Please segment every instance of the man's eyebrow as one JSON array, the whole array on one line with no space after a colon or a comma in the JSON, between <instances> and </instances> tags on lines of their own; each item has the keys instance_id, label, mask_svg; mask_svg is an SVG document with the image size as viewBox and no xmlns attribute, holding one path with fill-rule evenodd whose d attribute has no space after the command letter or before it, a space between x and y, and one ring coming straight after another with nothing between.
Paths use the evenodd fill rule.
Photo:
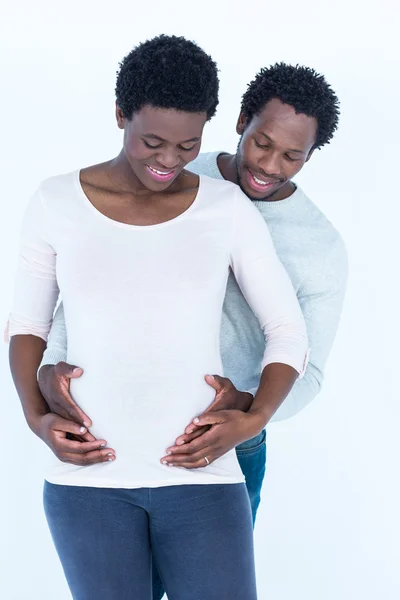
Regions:
<instances>
[{"instance_id":1,"label":"man's eyebrow","mask_svg":"<svg viewBox=\"0 0 400 600\"><path fill-rule=\"evenodd\" d=\"M164 142L168 141L155 134L149 134L151 133L147 134L143 134L143 138L144 137L157 140L163 142ZM200 141L201 138L199 137L194 137L192 138L178 143L182 144L192 142L196 142Z\"/></svg>"},{"instance_id":2,"label":"man's eyebrow","mask_svg":"<svg viewBox=\"0 0 400 600\"><path fill-rule=\"evenodd\" d=\"M286 151L288 152L299 153L304 154L304 151L299 149L290 149ZM259 133L266 138L266 139L272 143L274 143L274 141L266 134L262 132Z\"/></svg>"}]
</instances>

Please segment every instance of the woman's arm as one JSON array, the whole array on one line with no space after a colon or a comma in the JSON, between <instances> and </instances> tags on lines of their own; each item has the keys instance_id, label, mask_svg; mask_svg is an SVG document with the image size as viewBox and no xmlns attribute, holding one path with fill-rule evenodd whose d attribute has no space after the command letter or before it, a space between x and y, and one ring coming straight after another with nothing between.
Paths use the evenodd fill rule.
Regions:
<instances>
[{"instance_id":1,"label":"woman's arm","mask_svg":"<svg viewBox=\"0 0 400 600\"><path fill-rule=\"evenodd\" d=\"M29 204L24 217L22 229L19 260L16 279L13 310L9 320L10 350L10 368L28 425L51 449L60 460L81 466L114 460L114 451L106 446L105 440L96 440L85 428L78 424L51 413L39 389L37 378L37 372L45 347L59 293L56 276L56 253L49 241L49 219L39 190ZM73 440L69 439L69 433L80 438Z\"/></svg>"},{"instance_id":2,"label":"woman's arm","mask_svg":"<svg viewBox=\"0 0 400 600\"><path fill-rule=\"evenodd\" d=\"M186 429L186 433L205 426L211 426L210 430L186 444L185 435L178 439L180 443L167 449L170 454L160 460L172 465L190 468L200 468L205 466L204 455L210 463L238 445L260 433L282 403L300 374L304 372L307 362L308 346L305 322L290 279L278 258L267 226L258 210L242 193L238 191L231 243L231 266L242 292L259 321L266 340L266 347L262 362L262 373L259 387L249 410L245 412L238 410L221 410L203 413Z\"/></svg>"},{"instance_id":3,"label":"woman's arm","mask_svg":"<svg viewBox=\"0 0 400 600\"><path fill-rule=\"evenodd\" d=\"M20 398L26 419L31 429L37 432L39 418L47 413L48 409L38 387L36 374L45 348L59 291L55 274L56 254L47 239L48 217L39 189L29 203L24 216L21 234L19 258L15 284L13 310L10 316L9 325L10 347L10 366L15 385Z\"/></svg>"},{"instance_id":4,"label":"woman's arm","mask_svg":"<svg viewBox=\"0 0 400 600\"><path fill-rule=\"evenodd\" d=\"M304 372L307 361L308 347L306 327L303 315L290 279L277 255L266 224L258 209L241 194L237 197L234 223L232 233L231 265L242 292L259 321L265 337L266 345L262 363L262 373L260 383L249 413L258 416L260 430L264 427L287 396L299 375Z\"/></svg>"}]
</instances>

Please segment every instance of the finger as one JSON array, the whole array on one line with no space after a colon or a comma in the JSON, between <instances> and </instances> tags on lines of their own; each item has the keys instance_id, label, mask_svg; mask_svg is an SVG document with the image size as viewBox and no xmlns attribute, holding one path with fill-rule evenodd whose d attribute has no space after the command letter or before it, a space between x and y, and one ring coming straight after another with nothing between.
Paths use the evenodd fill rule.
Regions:
<instances>
[{"instance_id":1,"label":"finger","mask_svg":"<svg viewBox=\"0 0 400 600\"><path fill-rule=\"evenodd\" d=\"M69 387L69 383L65 382L59 392L61 397L61 402L56 399L55 401L60 409L58 412L62 413L66 412L69 418L83 424L87 427L91 427L92 423L91 419L85 414L75 402L71 396L68 389L64 389L65 384ZM83 373L83 369L74 365L69 364L65 362L60 362L55 367L55 374L63 381L81 377Z\"/></svg>"},{"instance_id":2,"label":"finger","mask_svg":"<svg viewBox=\"0 0 400 600\"><path fill-rule=\"evenodd\" d=\"M87 428L73 421L64 418L54 414L52 419L49 425L51 429L67 433L71 433L80 436L86 435L88 431Z\"/></svg>"},{"instance_id":3,"label":"finger","mask_svg":"<svg viewBox=\"0 0 400 600\"><path fill-rule=\"evenodd\" d=\"M61 391L52 397L46 399L52 412L67 420L73 421L80 425L84 425L86 427L90 427L92 424L90 419L78 407L67 393Z\"/></svg>"},{"instance_id":4,"label":"finger","mask_svg":"<svg viewBox=\"0 0 400 600\"><path fill-rule=\"evenodd\" d=\"M56 374L65 377L69 379L73 378L77 378L81 377L83 373L83 369L74 365L72 365L62 361L55 366L55 370Z\"/></svg>"},{"instance_id":5,"label":"finger","mask_svg":"<svg viewBox=\"0 0 400 600\"><path fill-rule=\"evenodd\" d=\"M107 448L107 442L104 440L100 440L93 442L81 442L76 440L72 440L65 438L58 438L54 443L55 450L59 453L80 454L86 454L92 452L96 450L101 450L104 456L109 453L116 454L112 448Z\"/></svg>"},{"instance_id":6,"label":"finger","mask_svg":"<svg viewBox=\"0 0 400 600\"><path fill-rule=\"evenodd\" d=\"M195 468L205 468L215 460L215 453L211 447L206 447L203 451L192 456L182 455L173 456L173 459L170 457L163 458L161 462L166 466L172 467ZM208 462L205 459L207 456Z\"/></svg>"},{"instance_id":7,"label":"finger","mask_svg":"<svg viewBox=\"0 0 400 600\"><path fill-rule=\"evenodd\" d=\"M221 392L224 387L224 379L217 375L209 375L209 374L205 376L205 380L209 386L210 385L217 393Z\"/></svg>"},{"instance_id":8,"label":"finger","mask_svg":"<svg viewBox=\"0 0 400 600\"><path fill-rule=\"evenodd\" d=\"M57 403L57 407L59 407L59 410L65 412L65 418L67 418L77 422L78 424L82 424L86 427L91 427L92 423L91 419L86 415L74 401L68 392L62 393L62 397L67 403L66 405Z\"/></svg>"},{"instance_id":9,"label":"finger","mask_svg":"<svg viewBox=\"0 0 400 600\"><path fill-rule=\"evenodd\" d=\"M219 411L206 412L199 416L193 419L193 425L196 427L202 427L208 425L215 425L223 422L228 420L228 411L224 410Z\"/></svg>"},{"instance_id":10,"label":"finger","mask_svg":"<svg viewBox=\"0 0 400 600\"><path fill-rule=\"evenodd\" d=\"M85 442L91 442L98 441L96 437L92 435L88 430L86 433L80 435L79 437Z\"/></svg>"},{"instance_id":11,"label":"finger","mask_svg":"<svg viewBox=\"0 0 400 600\"><path fill-rule=\"evenodd\" d=\"M116 459L115 455L111 454L107 452L97 450L92 452L81 455L69 453L65 453L61 456L61 460L78 466L88 466L99 463L103 463L112 462Z\"/></svg>"},{"instance_id":12,"label":"finger","mask_svg":"<svg viewBox=\"0 0 400 600\"><path fill-rule=\"evenodd\" d=\"M179 436L176 440L175 444L176 446L180 446L186 443L188 443L207 432L210 428L209 426L204 426L206 427L201 427L197 428L194 432L190 434L186 434Z\"/></svg>"},{"instance_id":13,"label":"finger","mask_svg":"<svg viewBox=\"0 0 400 600\"><path fill-rule=\"evenodd\" d=\"M216 438L214 432L207 432L205 433L189 443L179 446L173 446L169 447L166 451L167 455L193 454L199 451L203 451L203 450L211 445L211 444L216 442Z\"/></svg>"},{"instance_id":14,"label":"finger","mask_svg":"<svg viewBox=\"0 0 400 600\"><path fill-rule=\"evenodd\" d=\"M190 435L197 432L200 428L201 429L205 428L206 430L210 429L211 426L209 425L204 425L197 424L192 421L186 428L185 430L185 434L183 435Z\"/></svg>"}]
</instances>

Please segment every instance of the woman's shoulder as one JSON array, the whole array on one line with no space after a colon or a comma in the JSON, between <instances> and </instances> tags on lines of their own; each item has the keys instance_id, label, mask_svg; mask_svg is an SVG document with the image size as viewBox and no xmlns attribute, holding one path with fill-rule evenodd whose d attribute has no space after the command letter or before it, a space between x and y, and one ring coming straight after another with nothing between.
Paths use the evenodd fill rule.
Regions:
<instances>
[{"instance_id":1,"label":"woman's shoulder","mask_svg":"<svg viewBox=\"0 0 400 600\"><path fill-rule=\"evenodd\" d=\"M64 195L71 195L71 193L76 192L77 181L79 183L79 171L70 172L49 177L41 181L37 190L41 196L43 201L48 202L56 201L57 198Z\"/></svg>"},{"instance_id":2,"label":"woman's shoulder","mask_svg":"<svg viewBox=\"0 0 400 600\"><path fill-rule=\"evenodd\" d=\"M209 201L216 202L222 206L231 207L242 195L246 201L247 198L240 189L238 185L226 180L213 178L206 175L200 175L200 188Z\"/></svg>"},{"instance_id":3,"label":"woman's shoulder","mask_svg":"<svg viewBox=\"0 0 400 600\"><path fill-rule=\"evenodd\" d=\"M58 175L47 178L40 183L34 195L34 196L42 205L46 211L53 214L64 213L66 209L75 209L80 200L80 195L79 170L74 171Z\"/></svg>"}]
</instances>

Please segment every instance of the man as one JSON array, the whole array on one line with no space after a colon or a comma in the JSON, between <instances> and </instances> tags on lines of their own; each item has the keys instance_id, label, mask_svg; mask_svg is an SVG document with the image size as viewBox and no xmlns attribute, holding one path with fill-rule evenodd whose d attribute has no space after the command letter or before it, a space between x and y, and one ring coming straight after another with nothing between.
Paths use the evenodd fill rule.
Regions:
<instances>
[{"instance_id":1,"label":"man","mask_svg":"<svg viewBox=\"0 0 400 600\"><path fill-rule=\"evenodd\" d=\"M279 420L295 415L315 397L321 388L325 364L333 343L340 317L347 278L347 258L341 237L322 213L292 181L315 151L330 142L337 128L339 114L338 99L322 75L307 67L278 64L259 72L244 94L236 128L240 138L236 154L216 152L201 155L188 167L196 173L237 183L260 211L268 224L279 256L290 276L306 320L311 354L304 377L299 379L272 419ZM250 309L232 274L228 282L221 327L221 348L225 378L208 376L206 380L216 391L215 401L206 413L193 420L162 459L174 466L197 468L196 457L207 447L207 457L217 458L232 448L233 431L237 425L237 409L246 411L258 386L265 342L260 325ZM68 431L70 437L83 443L79 450L74 444L75 464L104 460L105 449L97 448L95 439L88 430L91 425L90 416L83 413L69 395L69 379L82 376L82 369L65 363L67 343L66 329L61 305L56 314L50 339L39 374L40 388L52 412L59 414L54 423L54 431ZM245 476L255 521L265 471L266 447L265 432L237 448L238 459ZM51 447L57 453L57 438L53 435ZM186 376L182 372L182 386Z\"/></svg>"}]
</instances>

